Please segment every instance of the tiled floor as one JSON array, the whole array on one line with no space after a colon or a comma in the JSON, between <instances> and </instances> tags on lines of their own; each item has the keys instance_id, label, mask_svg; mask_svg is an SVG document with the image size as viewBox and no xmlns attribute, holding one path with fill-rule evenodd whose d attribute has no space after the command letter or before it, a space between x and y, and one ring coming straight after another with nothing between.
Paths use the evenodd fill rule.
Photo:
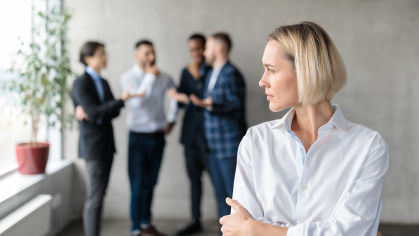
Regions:
<instances>
[{"instance_id":1,"label":"tiled floor","mask_svg":"<svg viewBox=\"0 0 419 236\"><path fill-rule=\"evenodd\" d=\"M102 236L130 236L130 222L126 220L107 220L102 223ZM395 225L383 224L379 226L383 236L419 236L419 225ZM177 220L159 220L155 222L155 226L161 231L169 235L173 235L179 229L183 227L186 223L185 221ZM75 221L71 223L60 233L56 236L84 236L83 230L82 221ZM197 236L219 236L219 226L217 221L205 221L204 224L205 232L194 235Z\"/></svg>"}]
</instances>

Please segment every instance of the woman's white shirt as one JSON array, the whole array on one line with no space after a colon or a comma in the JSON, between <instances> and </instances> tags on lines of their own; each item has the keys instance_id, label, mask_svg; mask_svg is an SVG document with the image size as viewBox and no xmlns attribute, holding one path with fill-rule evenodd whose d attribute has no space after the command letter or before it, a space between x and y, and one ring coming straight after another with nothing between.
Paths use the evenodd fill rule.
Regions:
<instances>
[{"instance_id":1,"label":"woman's white shirt","mask_svg":"<svg viewBox=\"0 0 419 236\"><path fill-rule=\"evenodd\" d=\"M333 105L334 113L332 119L318 130L318 139L304 156L305 160L301 160L301 143L296 140L290 127L295 112L293 108L281 119L263 123L248 129L247 133L241 142L238 152L238 160L234 184L233 198L243 205L256 220L289 228L287 235L292 236L342 235L349 236L376 235L382 206L381 199L384 177L387 170L389 161L387 145L379 133L363 126L347 121L337 105Z\"/></svg>"}]
</instances>

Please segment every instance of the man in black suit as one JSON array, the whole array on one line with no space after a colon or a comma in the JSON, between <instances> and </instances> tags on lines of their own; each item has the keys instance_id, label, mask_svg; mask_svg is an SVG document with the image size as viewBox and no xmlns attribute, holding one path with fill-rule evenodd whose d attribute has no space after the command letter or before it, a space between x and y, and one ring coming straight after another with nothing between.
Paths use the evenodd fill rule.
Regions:
<instances>
[{"instance_id":1,"label":"man in black suit","mask_svg":"<svg viewBox=\"0 0 419 236\"><path fill-rule=\"evenodd\" d=\"M206 143L204 128L204 119L203 108L196 106L189 100L189 96L194 95L202 99L205 86L205 75L209 68L205 63L204 54L205 44L206 40L204 36L199 34L194 34L188 38L188 45L191 56L193 60L181 73L180 85L177 90L174 88L168 90L167 93L171 98L179 102L179 106L185 108L181 137L181 142L184 146L184 150L187 170L191 185L192 219L190 223L176 234L177 236L190 235L202 231L202 227L200 222L201 212L201 206L202 184L201 177L204 170L208 170L208 149Z\"/></svg>"},{"instance_id":2,"label":"man in black suit","mask_svg":"<svg viewBox=\"0 0 419 236\"><path fill-rule=\"evenodd\" d=\"M80 51L80 62L86 66L86 72L74 81L71 94L74 105L76 109L76 117L78 121L80 129L79 146L79 157L85 159L87 172L87 185L88 191L83 216L84 227L86 236L96 236L100 235L100 222L103 200L108 183L114 153L116 153L112 123L112 119L118 116L122 107L124 107L124 102L132 97L140 97L144 94L130 94L128 89L123 92L119 100L114 99L109 84L100 75L100 71L106 67L107 59L106 53L103 44L95 42L87 42L82 47Z\"/></svg>"}]
</instances>

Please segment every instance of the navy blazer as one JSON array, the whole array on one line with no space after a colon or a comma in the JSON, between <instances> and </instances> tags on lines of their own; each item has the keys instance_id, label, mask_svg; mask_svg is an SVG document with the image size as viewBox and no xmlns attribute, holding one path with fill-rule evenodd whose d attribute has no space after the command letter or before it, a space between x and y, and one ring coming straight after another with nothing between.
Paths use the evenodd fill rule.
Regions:
<instances>
[{"instance_id":1,"label":"navy blazer","mask_svg":"<svg viewBox=\"0 0 419 236\"><path fill-rule=\"evenodd\" d=\"M104 102L102 103L93 80L89 74L85 72L85 73L74 81L71 93L71 95L75 108L80 104L89 118L89 121L84 120L78 121L80 129L79 146L79 157L87 159L103 159L112 157L116 150L114 140L114 136L112 124L112 119L118 116L122 107L124 106L124 102L121 100L115 100L112 93L109 85L106 80L102 79L102 81L104 92ZM98 122L99 119L102 122Z\"/></svg>"},{"instance_id":2,"label":"navy blazer","mask_svg":"<svg viewBox=\"0 0 419 236\"><path fill-rule=\"evenodd\" d=\"M236 67L229 62L227 62L222 68L212 91L209 95L208 92L208 84L212 73L212 69L207 73L206 80L206 87L204 93L204 98L211 96L213 100L213 105L212 109L204 109L205 131L208 145L212 156L219 158L237 157L238 147L247 130L247 126L245 116L245 83L243 77Z\"/></svg>"}]
</instances>

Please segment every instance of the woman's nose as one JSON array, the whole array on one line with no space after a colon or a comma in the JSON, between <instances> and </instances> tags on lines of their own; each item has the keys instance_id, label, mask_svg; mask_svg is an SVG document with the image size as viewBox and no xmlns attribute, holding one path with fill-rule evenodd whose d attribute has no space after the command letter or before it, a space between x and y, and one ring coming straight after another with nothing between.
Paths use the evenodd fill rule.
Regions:
<instances>
[{"instance_id":1,"label":"woman's nose","mask_svg":"<svg viewBox=\"0 0 419 236\"><path fill-rule=\"evenodd\" d=\"M268 88L268 84L269 84L266 78L265 74L265 72L259 82L259 86L262 87L266 88L267 86Z\"/></svg>"}]
</instances>

